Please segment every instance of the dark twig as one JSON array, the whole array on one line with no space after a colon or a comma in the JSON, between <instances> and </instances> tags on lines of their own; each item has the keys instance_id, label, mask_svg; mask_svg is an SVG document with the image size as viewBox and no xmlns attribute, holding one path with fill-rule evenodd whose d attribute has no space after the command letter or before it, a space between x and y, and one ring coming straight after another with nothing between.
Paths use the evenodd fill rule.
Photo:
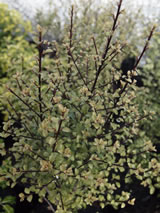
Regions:
<instances>
[{"instance_id":1,"label":"dark twig","mask_svg":"<svg viewBox=\"0 0 160 213\"><path fill-rule=\"evenodd\" d=\"M57 143L58 137L60 133L63 120L62 119L59 121L59 125L58 130L56 134L56 138L55 136L56 140L56 141L54 145L53 146L53 151L54 153Z\"/></svg>"},{"instance_id":2,"label":"dark twig","mask_svg":"<svg viewBox=\"0 0 160 213\"><path fill-rule=\"evenodd\" d=\"M25 173L33 173L31 172L39 173L48 172L48 170L41 171L39 170L20 170L16 172Z\"/></svg>"},{"instance_id":3,"label":"dark twig","mask_svg":"<svg viewBox=\"0 0 160 213\"><path fill-rule=\"evenodd\" d=\"M47 198L44 197L43 199L46 201L49 206L49 209L54 213L55 213L55 211L52 205Z\"/></svg>"},{"instance_id":4,"label":"dark twig","mask_svg":"<svg viewBox=\"0 0 160 213\"><path fill-rule=\"evenodd\" d=\"M103 69L102 70L104 62L104 61L107 55L110 48L110 45L115 31L117 27L117 24L119 16L121 13L121 9L122 1L124 0L120 0L118 6L117 12L115 18L114 16L114 20L112 28L110 35L107 40L107 43L105 47L104 51L102 55L101 63L97 71L95 79L92 87L91 92L93 92L96 86L97 81L101 72Z\"/></svg>"},{"instance_id":5,"label":"dark twig","mask_svg":"<svg viewBox=\"0 0 160 213\"><path fill-rule=\"evenodd\" d=\"M62 208L64 211L64 205L62 195L61 191L59 191L61 203L62 204Z\"/></svg>"},{"instance_id":6,"label":"dark twig","mask_svg":"<svg viewBox=\"0 0 160 213\"><path fill-rule=\"evenodd\" d=\"M99 56L98 50L97 47L96 42L94 37L92 37L92 38L94 45L97 57L98 56Z\"/></svg>"},{"instance_id":7,"label":"dark twig","mask_svg":"<svg viewBox=\"0 0 160 213\"><path fill-rule=\"evenodd\" d=\"M71 49L73 45L72 44L73 30L73 12L74 8L72 4L70 18L70 23L69 38L69 51L70 49L71 51ZM69 83L71 71L71 67L69 67L68 70L67 77ZM69 52L68 50L68 65L70 65L71 59L70 51Z\"/></svg>"},{"instance_id":8,"label":"dark twig","mask_svg":"<svg viewBox=\"0 0 160 213\"><path fill-rule=\"evenodd\" d=\"M35 155L42 159L42 160L47 161L44 157L40 155L31 149L28 150L33 153Z\"/></svg>"},{"instance_id":9,"label":"dark twig","mask_svg":"<svg viewBox=\"0 0 160 213\"><path fill-rule=\"evenodd\" d=\"M10 131L2 130L7 134L14 136L13 137L21 139L19 138L25 138L31 140L36 140L41 141L41 138L37 138L32 136L33 137L22 135L18 135L18 136L13 133L14 132L8 132Z\"/></svg>"},{"instance_id":10,"label":"dark twig","mask_svg":"<svg viewBox=\"0 0 160 213\"><path fill-rule=\"evenodd\" d=\"M6 88L14 95L25 105L30 109L30 111L34 112L39 118L41 116L27 103L18 95L10 88L8 87Z\"/></svg>"},{"instance_id":11,"label":"dark twig","mask_svg":"<svg viewBox=\"0 0 160 213\"><path fill-rule=\"evenodd\" d=\"M149 35L144 47L140 55L137 60L133 69L133 71L136 70L137 67L145 52L147 51L149 44L150 41L156 28L154 25ZM120 92L120 95L124 92L128 85L128 82L126 82L126 83Z\"/></svg>"},{"instance_id":12,"label":"dark twig","mask_svg":"<svg viewBox=\"0 0 160 213\"><path fill-rule=\"evenodd\" d=\"M104 62L109 59L109 62L111 62L122 50L126 46L126 44L124 44L121 47L119 51L115 50L104 60ZM102 69L104 69L108 65L107 63L106 64L103 64ZM109 59L110 56L111 58ZM113 55L114 54L114 55ZM113 55L113 56L112 55ZM112 57L111 56L112 56Z\"/></svg>"},{"instance_id":13,"label":"dark twig","mask_svg":"<svg viewBox=\"0 0 160 213\"><path fill-rule=\"evenodd\" d=\"M24 127L30 135L32 138L33 136L33 135L29 128L27 127L25 123L22 123L20 114L16 111L11 102L7 99L8 104L10 105L13 111L14 111L18 118L19 122L19 124L24 126Z\"/></svg>"},{"instance_id":14,"label":"dark twig","mask_svg":"<svg viewBox=\"0 0 160 213\"><path fill-rule=\"evenodd\" d=\"M72 4L71 13L71 14L70 18L71 16L70 21L70 35L69 36L70 48L72 48L72 44L73 30L73 9L74 9Z\"/></svg>"},{"instance_id":15,"label":"dark twig","mask_svg":"<svg viewBox=\"0 0 160 213\"><path fill-rule=\"evenodd\" d=\"M82 80L84 84L88 89L89 91L89 89L84 79L78 66L75 59L74 58L74 57L70 49L68 47L68 51L76 68L80 77Z\"/></svg>"},{"instance_id":16,"label":"dark twig","mask_svg":"<svg viewBox=\"0 0 160 213\"><path fill-rule=\"evenodd\" d=\"M138 59L137 60L137 61L133 69L134 71L136 69L139 63L147 49L148 49L149 43L151 39L156 28L156 26L153 26L153 27L148 37L144 47Z\"/></svg>"},{"instance_id":17,"label":"dark twig","mask_svg":"<svg viewBox=\"0 0 160 213\"><path fill-rule=\"evenodd\" d=\"M22 91L22 87L19 82L18 78L16 77L17 84L20 90L21 91Z\"/></svg>"},{"instance_id":18,"label":"dark twig","mask_svg":"<svg viewBox=\"0 0 160 213\"><path fill-rule=\"evenodd\" d=\"M42 102L41 104L42 100L42 96L41 92L42 80L41 76L42 72L42 56L43 52L42 43L43 45L42 38L42 31L39 31L39 44L38 48L39 54L38 63L39 63L38 78L38 91L39 103L40 119L42 123L43 119L42 108Z\"/></svg>"}]
</instances>

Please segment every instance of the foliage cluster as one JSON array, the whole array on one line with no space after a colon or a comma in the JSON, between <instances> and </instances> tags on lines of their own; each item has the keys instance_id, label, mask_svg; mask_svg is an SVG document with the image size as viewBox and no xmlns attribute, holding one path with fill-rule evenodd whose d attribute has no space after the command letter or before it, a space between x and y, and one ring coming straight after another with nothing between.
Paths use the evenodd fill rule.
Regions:
<instances>
[{"instance_id":1,"label":"foliage cluster","mask_svg":"<svg viewBox=\"0 0 160 213\"><path fill-rule=\"evenodd\" d=\"M1 78L7 76L5 75L12 76L9 74L13 73L13 69L15 68L14 64L16 63L16 66L25 66L29 59L33 54L33 50L32 48L28 46L28 43L25 38L26 38L29 32L31 32L31 26L29 22L24 22L22 18L19 13L13 10L10 10L6 4L4 4L0 3L0 12L1 10L0 17L0 47L1 45L0 54L0 76ZM7 72L10 71L10 73Z\"/></svg>"},{"instance_id":2,"label":"foliage cluster","mask_svg":"<svg viewBox=\"0 0 160 213\"><path fill-rule=\"evenodd\" d=\"M160 138L160 130L159 132L160 120L159 118L160 114L159 106L160 102L159 100L160 88L160 74L159 67L160 69L159 57L159 53L160 41L159 34L157 31L153 37L151 45L146 55L146 62L143 68L143 75L146 76L144 80L144 85L146 89L146 96L144 97L146 105L147 106L148 104L148 107L156 112L153 120L152 121L148 119L144 124L143 122L143 129L145 130L145 134L158 146ZM142 106L144 104L144 100L140 102L142 102Z\"/></svg>"},{"instance_id":3,"label":"foliage cluster","mask_svg":"<svg viewBox=\"0 0 160 213\"><path fill-rule=\"evenodd\" d=\"M0 199L0 210L2 206L3 212L1 211L3 213L13 213L14 211L13 207L11 205L15 204L15 197L11 196L7 196L3 198L1 196Z\"/></svg>"},{"instance_id":4,"label":"foliage cluster","mask_svg":"<svg viewBox=\"0 0 160 213\"><path fill-rule=\"evenodd\" d=\"M0 3L0 59L0 94L4 93L3 83L8 81L16 71L16 70L25 69L28 64L33 64L33 55L35 51L33 47L28 45L28 43L26 39L28 35L31 31L31 24L25 20L25 23L19 13L14 10L10 10L6 4ZM6 188L6 183L2 176L0 179L0 189L1 193L0 202L0 211L9 212L14 212L12 206L15 202L15 198L12 196L7 196L3 195L4 188ZM1 127L4 117L7 113L6 109L2 110L2 105L0 105L1 112L0 113L0 130L2 130ZM3 145L3 140L0 136L0 147L4 146ZM2 159L0 155L0 166Z\"/></svg>"}]
</instances>

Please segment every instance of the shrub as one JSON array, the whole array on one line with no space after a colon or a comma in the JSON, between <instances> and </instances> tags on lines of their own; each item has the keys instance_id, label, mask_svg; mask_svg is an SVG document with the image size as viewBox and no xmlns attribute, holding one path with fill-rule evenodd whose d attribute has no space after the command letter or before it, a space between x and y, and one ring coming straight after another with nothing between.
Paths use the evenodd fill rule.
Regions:
<instances>
[{"instance_id":1,"label":"shrub","mask_svg":"<svg viewBox=\"0 0 160 213\"><path fill-rule=\"evenodd\" d=\"M32 31L30 22L26 21L23 21L23 20L19 13L14 10L9 9L7 5L5 4L0 3L0 48L0 83L1 85L0 90L0 94L3 94L4 92L3 84L10 79L12 75L16 73L16 71L21 69L25 70L27 66L34 66L34 64L33 57L36 51L34 46L29 44L27 40ZM7 114L6 110L2 111L1 105L0 108L2 114ZM1 115L0 114L2 121L4 119L2 115L1 113Z\"/></svg>"},{"instance_id":2,"label":"shrub","mask_svg":"<svg viewBox=\"0 0 160 213\"><path fill-rule=\"evenodd\" d=\"M135 179L140 181L140 183L150 188L150 192L153 193L152 179L150 181L150 175L157 176L160 170L158 161L153 157L156 150L150 141L146 138L138 127L139 120L148 116L143 112L140 114L134 100L136 96L136 86L132 78L136 73L136 68L148 46L153 33L154 27L151 31L144 47L134 67L125 78L121 79L121 71L116 70L113 65L125 47L124 43L114 42L114 35L118 26L118 20L121 13L122 0L120 0L118 6L116 14L113 17L113 24L106 39L104 34L98 37L98 43L94 37L88 41L74 31L74 12L72 7L71 11L69 32L65 38L64 42L59 45L55 42L53 44L56 54L55 58L47 65L43 66L43 62L42 57L44 53L42 45L47 42L42 39L42 28L38 25L38 53L37 66L34 70L29 67L27 71L19 70L11 79L6 86L6 92L2 97L3 103L9 105L8 111L9 115L8 121L4 122L2 137L12 136L15 142L11 148L6 151L1 146L1 154L6 155L5 166L2 164L0 171L9 185L13 187L18 183L23 183L25 186L25 191L19 194L21 200L27 199L30 203L34 193L38 194L40 201L45 200L49 205L52 211L55 211L53 205L56 206L56 212L77 212L78 209L97 202L102 208L106 205L111 204L114 208L124 207L126 203L134 205L135 199L132 193L130 186ZM117 81L120 81L120 86L117 88ZM104 42L99 43L100 39L106 43L103 47Z\"/></svg>"},{"instance_id":3,"label":"shrub","mask_svg":"<svg viewBox=\"0 0 160 213\"><path fill-rule=\"evenodd\" d=\"M152 41L151 46L149 50L146 55L147 57L145 61L145 64L143 68L143 75L147 77L144 80L144 84L147 90L146 92L145 101L143 100L142 102L144 106L145 103L146 107L148 104L148 108L151 108L156 112L154 117L153 121L149 120L144 123L143 121L143 127L145 131L148 136L154 143L158 145L160 139L159 124L160 126L159 114L160 116L159 105L159 100L160 84L159 75L160 77L159 66L160 66L159 61L159 50L160 42L159 35L160 34L156 33L155 34Z\"/></svg>"},{"instance_id":4,"label":"shrub","mask_svg":"<svg viewBox=\"0 0 160 213\"><path fill-rule=\"evenodd\" d=\"M10 10L7 5L0 3L0 29L1 27L0 36L0 71L1 69L0 78L5 77L10 75L17 67L15 69L15 64L21 66L26 66L26 60L30 61L29 60L29 58L33 56L33 49L32 47L28 45L28 43L26 39L29 33L31 33L31 24L28 22L23 21L23 20L19 13L13 10ZM25 57L24 61L21 60ZM9 69L10 73L8 71Z\"/></svg>"},{"instance_id":5,"label":"shrub","mask_svg":"<svg viewBox=\"0 0 160 213\"><path fill-rule=\"evenodd\" d=\"M1 84L0 90L0 94L3 94L4 90L2 86L2 84L8 80L13 74L16 70L17 69L25 68L26 66L29 62L33 56L34 49L28 45L26 38L27 37L29 32L31 32L31 24L28 22L24 22L22 18L19 13L18 13L14 10L10 10L6 4L4 4L0 3L0 86ZM4 176L0 177L0 192L1 190L0 199L0 211L7 212L13 212L12 204L14 204L15 200L13 196L6 196L5 198L6 190L6 184L4 178L2 177ZM4 114L8 114L7 113L5 109L2 113L2 107L0 104L0 132L2 129L2 122L4 118ZM3 140L0 136L0 147L4 147ZM0 165L1 167L2 159L1 154L0 156ZM4 164L3 167L5 166Z\"/></svg>"},{"instance_id":6,"label":"shrub","mask_svg":"<svg viewBox=\"0 0 160 213\"><path fill-rule=\"evenodd\" d=\"M151 43L150 48L147 52L145 59L145 63L143 67L142 75L144 76L143 83L144 81L144 87L143 91L139 92L140 93L137 98L137 100L140 104L140 108L144 108L148 110L152 109L154 111L154 115L146 120L142 120L140 125L143 130L145 135L152 140L153 143L157 150L157 153L155 161L159 161L160 141L160 133L159 129L160 123L159 114L160 116L159 103L160 82L159 78L160 74L159 69L160 64L159 63L159 46L160 42L159 37L159 28L156 33L154 35ZM152 173L149 179L152 179L153 184L155 188L160 189L160 179L158 174L157 172L157 176L152 177ZM159 190L158 192L158 198L159 196ZM145 94L144 96L144 92L145 90Z\"/></svg>"}]
</instances>

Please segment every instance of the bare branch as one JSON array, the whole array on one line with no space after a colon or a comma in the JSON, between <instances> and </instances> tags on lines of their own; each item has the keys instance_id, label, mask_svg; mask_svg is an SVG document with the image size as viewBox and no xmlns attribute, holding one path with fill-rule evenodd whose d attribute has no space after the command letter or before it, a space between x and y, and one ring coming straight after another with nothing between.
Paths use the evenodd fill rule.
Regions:
<instances>
[{"instance_id":1,"label":"bare branch","mask_svg":"<svg viewBox=\"0 0 160 213\"><path fill-rule=\"evenodd\" d=\"M118 6L117 12L115 17L114 20L111 33L107 40L107 43L105 47L104 51L102 55L101 63L97 71L95 79L92 87L91 92L93 92L96 86L97 81L101 72L103 69L102 70L104 62L104 61L110 48L110 45L115 31L117 27L117 24L120 13L121 15L121 11L122 1L124 0L120 0Z\"/></svg>"}]
</instances>

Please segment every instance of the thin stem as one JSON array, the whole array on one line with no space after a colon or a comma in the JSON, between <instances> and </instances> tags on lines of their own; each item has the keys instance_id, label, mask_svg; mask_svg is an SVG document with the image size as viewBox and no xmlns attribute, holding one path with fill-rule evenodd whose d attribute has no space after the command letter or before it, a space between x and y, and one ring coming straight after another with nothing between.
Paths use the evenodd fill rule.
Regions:
<instances>
[{"instance_id":1,"label":"thin stem","mask_svg":"<svg viewBox=\"0 0 160 213\"><path fill-rule=\"evenodd\" d=\"M21 125L23 125L26 130L26 132L27 130L32 138L33 136L33 134L32 133L26 125L25 123L22 123L21 118L19 113L17 113L17 112L9 100L7 98L7 101L11 107L13 111L14 111L18 118L20 126Z\"/></svg>"},{"instance_id":2,"label":"thin stem","mask_svg":"<svg viewBox=\"0 0 160 213\"><path fill-rule=\"evenodd\" d=\"M41 141L41 138L37 138L32 136L33 137L22 135L17 135L19 136L16 135L12 132L7 131L3 130L6 134L12 135L13 137L21 139L19 138L25 138L31 140L36 140Z\"/></svg>"},{"instance_id":3,"label":"thin stem","mask_svg":"<svg viewBox=\"0 0 160 213\"><path fill-rule=\"evenodd\" d=\"M135 65L133 69L134 71L136 69L141 59L148 48L149 44L150 41L156 28L154 25L149 35L144 47Z\"/></svg>"},{"instance_id":4,"label":"thin stem","mask_svg":"<svg viewBox=\"0 0 160 213\"><path fill-rule=\"evenodd\" d=\"M39 104L40 118L41 122L43 121L42 106L42 102L41 104L42 98L41 90L42 82L41 76L42 72L42 56L43 52L42 43L42 33L40 30L39 35L39 42L40 42L38 50L39 52L39 56L38 60L39 64L38 77L38 90Z\"/></svg>"},{"instance_id":5,"label":"thin stem","mask_svg":"<svg viewBox=\"0 0 160 213\"><path fill-rule=\"evenodd\" d=\"M27 103L18 95L10 88L7 87L8 90L13 94L25 105L30 109L30 111L34 112L39 118L41 116Z\"/></svg>"},{"instance_id":6,"label":"thin stem","mask_svg":"<svg viewBox=\"0 0 160 213\"><path fill-rule=\"evenodd\" d=\"M62 204L62 208L64 211L64 205L62 195L61 191L59 191L61 203Z\"/></svg>"},{"instance_id":7,"label":"thin stem","mask_svg":"<svg viewBox=\"0 0 160 213\"><path fill-rule=\"evenodd\" d=\"M21 91L22 91L22 87L19 82L18 78L16 78L17 84L20 90Z\"/></svg>"},{"instance_id":8,"label":"thin stem","mask_svg":"<svg viewBox=\"0 0 160 213\"><path fill-rule=\"evenodd\" d=\"M71 51L72 46L72 42L73 32L73 9L74 9L72 4L70 19L70 23L69 38L69 48ZM68 77L68 83L70 79L71 70L71 67L69 67L68 70L67 79ZM70 51L68 51L68 66L70 64L71 60L71 58Z\"/></svg>"},{"instance_id":9,"label":"thin stem","mask_svg":"<svg viewBox=\"0 0 160 213\"><path fill-rule=\"evenodd\" d=\"M84 79L78 66L77 65L76 60L74 58L72 53L68 47L68 51L76 68L80 77L82 80L84 84L88 89L89 91L89 89Z\"/></svg>"},{"instance_id":10,"label":"thin stem","mask_svg":"<svg viewBox=\"0 0 160 213\"><path fill-rule=\"evenodd\" d=\"M60 133L63 120L62 119L59 121L59 125L58 130L56 134L56 138L55 136L56 140L56 141L53 147L53 152L54 152L57 145L57 143L58 137Z\"/></svg>"},{"instance_id":11,"label":"thin stem","mask_svg":"<svg viewBox=\"0 0 160 213\"><path fill-rule=\"evenodd\" d=\"M99 55L97 47L96 42L94 37L92 37L92 38L94 45L96 53L96 55Z\"/></svg>"},{"instance_id":12,"label":"thin stem","mask_svg":"<svg viewBox=\"0 0 160 213\"><path fill-rule=\"evenodd\" d=\"M134 67L133 69L134 71L137 67L145 52L147 51L149 44L150 41L156 28L154 25L148 37L144 47L140 55L137 60L137 62L136 62ZM124 92L128 85L128 82L126 82L126 83L120 92L120 95Z\"/></svg>"},{"instance_id":13,"label":"thin stem","mask_svg":"<svg viewBox=\"0 0 160 213\"><path fill-rule=\"evenodd\" d=\"M63 211L64 209L64 205L61 191L61 184L59 183L58 178L56 182L57 188L59 188L60 189L59 192L61 203Z\"/></svg>"},{"instance_id":14,"label":"thin stem","mask_svg":"<svg viewBox=\"0 0 160 213\"><path fill-rule=\"evenodd\" d=\"M86 64L86 83L88 83L88 79L89 71L89 64L88 59L87 57Z\"/></svg>"},{"instance_id":15,"label":"thin stem","mask_svg":"<svg viewBox=\"0 0 160 213\"><path fill-rule=\"evenodd\" d=\"M46 170L47 171L43 170L45 171L35 170L20 170L16 172L25 173L32 173L33 172L40 173L49 172Z\"/></svg>"},{"instance_id":16,"label":"thin stem","mask_svg":"<svg viewBox=\"0 0 160 213\"><path fill-rule=\"evenodd\" d=\"M120 49L120 51L116 51L115 49L104 61L104 63L109 57L111 57L109 60L110 63L122 50L126 46L126 44L123 44ZM106 64L103 64L103 66L102 66L102 71L108 65L107 63ZM115 54L114 54L115 53ZM114 54L114 55L113 54ZM113 55L113 56L112 56ZM111 56L112 56L112 57Z\"/></svg>"},{"instance_id":17,"label":"thin stem","mask_svg":"<svg viewBox=\"0 0 160 213\"><path fill-rule=\"evenodd\" d=\"M121 11L122 1L124 0L120 0L118 6L117 12L115 17L114 20L110 36L108 37L106 45L104 51L102 55L101 63L97 71L95 79L92 87L91 92L93 92L96 86L97 81L101 72L103 69L102 70L104 62L104 61L107 55L110 48L110 45L115 31L117 27L117 24L120 13L121 15Z\"/></svg>"},{"instance_id":18,"label":"thin stem","mask_svg":"<svg viewBox=\"0 0 160 213\"><path fill-rule=\"evenodd\" d=\"M73 30L73 9L74 9L72 4L71 13L71 17L70 21L71 19L70 24L70 33L69 37L70 43L70 48L72 48L72 44Z\"/></svg>"},{"instance_id":19,"label":"thin stem","mask_svg":"<svg viewBox=\"0 0 160 213\"><path fill-rule=\"evenodd\" d=\"M49 209L54 213L55 213L55 211L52 205L47 198L44 197L44 199L47 203L49 205Z\"/></svg>"},{"instance_id":20,"label":"thin stem","mask_svg":"<svg viewBox=\"0 0 160 213\"><path fill-rule=\"evenodd\" d=\"M30 149L29 151L33 153L35 155L42 159L42 160L47 161L45 158L37 153Z\"/></svg>"}]
</instances>

